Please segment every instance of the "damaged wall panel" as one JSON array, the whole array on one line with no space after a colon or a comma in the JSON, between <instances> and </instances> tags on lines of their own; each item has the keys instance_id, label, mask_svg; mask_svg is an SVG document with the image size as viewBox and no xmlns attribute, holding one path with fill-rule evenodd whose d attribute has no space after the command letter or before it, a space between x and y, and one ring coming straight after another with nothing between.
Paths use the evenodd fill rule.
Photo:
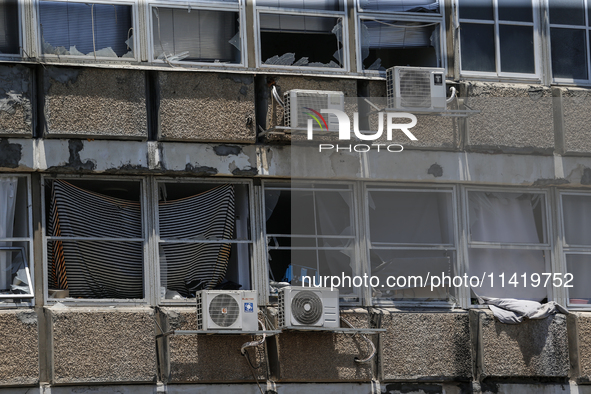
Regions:
<instances>
[{"instance_id":1,"label":"damaged wall panel","mask_svg":"<svg viewBox=\"0 0 591 394\"><path fill-rule=\"evenodd\" d=\"M254 77L249 75L204 73L172 72L159 72L159 140L169 140L250 143L255 143L255 133Z\"/></svg>"},{"instance_id":2,"label":"damaged wall panel","mask_svg":"<svg viewBox=\"0 0 591 394\"><path fill-rule=\"evenodd\" d=\"M95 138L135 139L146 140L148 134L145 79L144 71L84 68L46 67L43 74L45 133L47 137L72 137Z\"/></svg>"},{"instance_id":3,"label":"damaged wall panel","mask_svg":"<svg viewBox=\"0 0 591 394\"><path fill-rule=\"evenodd\" d=\"M37 316L34 310L30 309L25 309L21 310L6 310L0 311L0 333L1 331L0 352L2 359L0 366L0 387L6 385L33 385L38 383L39 379L39 360L38 337L37 329L38 323Z\"/></svg>"},{"instance_id":4,"label":"damaged wall panel","mask_svg":"<svg viewBox=\"0 0 591 394\"><path fill-rule=\"evenodd\" d=\"M33 93L33 74L32 69L19 65L2 65L0 68L0 137L5 136L32 137L33 131L33 113L32 109Z\"/></svg>"},{"instance_id":5,"label":"damaged wall panel","mask_svg":"<svg viewBox=\"0 0 591 394\"><path fill-rule=\"evenodd\" d=\"M591 154L591 90L587 89L569 88L567 89L562 89L562 98L561 103L563 112L564 126L563 132L565 141L565 149L567 153L582 154Z\"/></svg>"}]
</instances>

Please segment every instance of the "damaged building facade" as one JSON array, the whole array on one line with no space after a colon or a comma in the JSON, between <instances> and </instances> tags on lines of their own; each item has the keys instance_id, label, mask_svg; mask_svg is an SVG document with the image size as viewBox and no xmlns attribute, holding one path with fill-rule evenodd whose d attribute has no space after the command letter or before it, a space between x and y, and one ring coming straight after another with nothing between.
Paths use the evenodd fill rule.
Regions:
<instances>
[{"instance_id":1,"label":"damaged building facade","mask_svg":"<svg viewBox=\"0 0 591 394\"><path fill-rule=\"evenodd\" d=\"M591 199L591 0L472 1L468 0L217 0L126 0L94 1L0 0L0 341L0 393L187 393L191 392L364 393L591 393ZM301 277L373 275L385 282L388 276L441 275L482 278L478 286L340 286L340 313L346 322L366 333L284 330L267 337L243 357L240 349L253 335L160 335L175 330L198 330L195 291L214 288L256 290L259 313L268 330L279 328L278 281L301 285ZM403 152L357 152L347 146L368 141L337 141L341 148L319 151L319 142L336 145L330 138L307 141L304 127L295 127L287 113L297 91L323 91L364 130L375 130L392 94L385 71L396 65L442 69L446 101L439 110L417 111L412 141L399 131L375 143L403 145ZM503 325L477 297L510 297L564 305L570 313Z\"/></svg>"}]
</instances>

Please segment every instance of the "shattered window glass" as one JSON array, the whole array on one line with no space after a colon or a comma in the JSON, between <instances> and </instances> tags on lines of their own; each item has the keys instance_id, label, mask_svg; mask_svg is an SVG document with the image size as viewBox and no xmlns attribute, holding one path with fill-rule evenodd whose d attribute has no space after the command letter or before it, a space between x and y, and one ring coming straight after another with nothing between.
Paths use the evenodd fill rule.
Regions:
<instances>
[{"instance_id":1,"label":"shattered window glass","mask_svg":"<svg viewBox=\"0 0 591 394\"><path fill-rule=\"evenodd\" d=\"M436 0L360 0L360 7L365 11L397 12L408 12L431 13L439 13L439 2Z\"/></svg>"},{"instance_id":2,"label":"shattered window glass","mask_svg":"<svg viewBox=\"0 0 591 394\"><path fill-rule=\"evenodd\" d=\"M16 0L5 0L0 2L0 54L19 54L19 41L18 4Z\"/></svg>"},{"instance_id":3,"label":"shattered window glass","mask_svg":"<svg viewBox=\"0 0 591 394\"><path fill-rule=\"evenodd\" d=\"M184 61L220 63L241 63L241 57L240 53L241 43L239 28L239 13L232 11L216 11L210 10L152 7L153 33L153 47L154 59L170 62L175 61Z\"/></svg>"},{"instance_id":4,"label":"shattered window glass","mask_svg":"<svg viewBox=\"0 0 591 394\"><path fill-rule=\"evenodd\" d=\"M260 13L261 60L266 65L304 67L314 67L343 68L344 60L343 48L342 19L333 17L324 17L296 15Z\"/></svg>"},{"instance_id":5,"label":"shattered window glass","mask_svg":"<svg viewBox=\"0 0 591 394\"><path fill-rule=\"evenodd\" d=\"M126 5L41 1L39 5L41 39L42 51L45 54L63 56L79 56L115 58L134 58L133 43L132 6Z\"/></svg>"},{"instance_id":6,"label":"shattered window glass","mask_svg":"<svg viewBox=\"0 0 591 394\"><path fill-rule=\"evenodd\" d=\"M310 10L333 11L343 11L343 0L257 0L257 6L281 8L302 9Z\"/></svg>"},{"instance_id":7,"label":"shattered window glass","mask_svg":"<svg viewBox=\"0 0 591 394\"><path fill-rule=\"evenodd\" d=\"M440 23L414 22L384 20L361 20L361 50L364 70L377 70L384 71L388 68L395 66L441 67Z\"/></svg>"}]
</instances>

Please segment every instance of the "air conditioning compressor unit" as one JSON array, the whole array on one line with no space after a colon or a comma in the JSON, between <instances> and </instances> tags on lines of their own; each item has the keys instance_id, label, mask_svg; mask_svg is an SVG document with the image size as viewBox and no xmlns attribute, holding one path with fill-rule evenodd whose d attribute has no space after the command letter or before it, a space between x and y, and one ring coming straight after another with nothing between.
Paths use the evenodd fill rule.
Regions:
<instances>
[{"instance_id":1,"label":"air conditioning compressor unit","mask_svg":"<svg viewBox=\"0 0 591 394\"><path fill-rule=\"evenodd\" d=\"M339 313L339 291L328 288L300 287L294 287L290 286L281 289L279 293L279 325L282 327L293 327L302 326L315 327L336 328L340 328Z\"/></svg>"},{"instance_id":2,"label":"air conditioning compressor unit","mask_svg":"<svg viewBox=\"0 0 591 394\"><path fill-rule=\"evenodd\" d=\"M257 331L258 327L258 316L257 295L256 291L244 290L203 290L196 293L197 307L197 320L198 330L225 330L248 331Z\"/></svg>"},{"instance_id":3,"label":"air conditioning compressor unit","mask_svg":"<svg viewBox=\"0 0 591 394\"><path fill-rule=\"evenodd\" d=\"M412 110L446 110L446 96L445 69L441 68L411 67L406 67L396 66L387 70L387 102L388 108Z\"/></svg>"}]
</instances>

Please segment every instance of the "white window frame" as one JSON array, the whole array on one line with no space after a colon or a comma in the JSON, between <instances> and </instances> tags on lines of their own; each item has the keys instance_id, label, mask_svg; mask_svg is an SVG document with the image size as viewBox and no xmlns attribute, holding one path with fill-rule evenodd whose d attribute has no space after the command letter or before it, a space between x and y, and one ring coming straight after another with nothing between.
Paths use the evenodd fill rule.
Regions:
<instances>
[{"instance_id":1,"label":"white window frame","mask_svg":"<svg viewBox=\"0 0 591 394\"><path fill-rule=\"evenodd\" d=\"M264 220L264 209L266 205L265 196L266 190L285 190L289 191L294 190L325 191L350 191L352 200L351 215L351 227L356 233L351 236L344 236L339 238L353 238L354 258L352 269L352 275L362 275L366 266L363 255L360 251L360 243L361 237L359 232L360 228L359 207L355 202L359 200L359 188L356 182L344 181L330 181L308 180L297 181L271 180L263 180L262 196L263 198L262 204L263 236L264 260L266 269L265 272L265 285L268 290L270 279L269 278L268 267L270 267L269 256L269 251L274 249L291 250L295 248L291 247L278 247L270 248L268 243L269 237L277 236L286 237L291 237L291 234L267 234L266 223ZM357 306L364 305L365 296L363 288L355 288L356 301L339 301L340 306ZM327 184L343 186L343 189L327 188L328 189L309 187L297 187L298 183L309 185L323 185ZM295 247L304 250L337 250L337 247ZM302 236L306 238L314 238L314 236ZM292 183L296 183L296 187L292 188ZM326 236L316 236L318 238L326 238Z\"/></svg>"},{"instance_id":2,"label":"white window frame","mask_svg":"<svg viewBox=\"0 0 591 394\"><path fill-rule=\"evenodd\" d=\"M27 46L26 33L25 25L26 27L26 11L24 2L19 0L17 4L18 16L18 23L19 41L18 43L19 49L18 53L14 54L10 54L0 53L0 61L23 60L24 57L31 57L32 55L30 50Z\"/></svg>"},{"instance_id":3,"label":"white window frame","mask_svg":"<svg viewBox=\"0 0 591 394\"><path fill-rule=\"evenodd\" d=\"M554 241L552 232L553 226L551 211L553 204L549 191L550 190L537 188L493 187L480 187L462 186L463 213L462 218L463 232L462 230L464 265L462 274L469 272L469 249L473 248L496 249L531 250L538 250L546 252L544 271L548 273L561 272L555 270ZM540 194L544 196L545 204L544 210L545 230L546 243L533 244L525 243L499 243L480 241L471 241L470 234L469 199L468 194L472 192ZM545 288L548 301L559 299L559 292L550 285ZM466 303L463 307L467 309L472 309L485 308L488 306L478 305L471 305L471 297L470 290L468 287ZM514 272L505 273L505 287L513 273L518 273L518 280L521 280L519 267L516 267ZM495 272L494 283L500 285L500 280L498 276L499 272ZM530 278L528 278L526 283L530 284Z\"/></svg>"},{"instance_id":4,"label":"white window frame","mask_svg":"<svg viewBox=\"0 0 591 394\"><path fill-rule=\"evenodd\" d=\"M149 215L150 208L149 195L149 178L137 176L127 177L113 176L81 176L65 174L56 176L42 175L41 180L42 222L43 259L44 305L52 306L57 303L61 303L74 306L108 306L112 305L133 306L147 305L154 296L154 290L151 279L154 275L151 266L150 234L151 226ZM53 239L66 239L86 241L107 241L116 239L101 237L55 237L47 235L46 210L46 197L45 190L46 182L54 180L89 180L118 182L119 181L127 182L140 181L141 198L140 196L143 238L134 238L124 239L126 242L143 242L143 280L144 298L140 299L84 299L62 298L49 298L48 291L48 256L47 243ZM121 241L118 237L116 240Z\"/></svg>"},{"instance_id":5,"label":"white window frame","mask_svg":"<svg viewBox=\"0 0 591 394\"><path fill-rule=\"evenodd\" d=\"M455 0L455 18L459 26L457 43L458 47L457 56L461 77L469 79L484 79L502 81L522 81L542 83L542 57L545 53L542 49L540 13L540 5L539 0L531 0L532 4L532 22L508 21L499 21L498 10L498 0L492 0L493 14L493 20L468 19L460 18L460 7L459 0ZM525 73L501 72L500 44L499 25L522 26L531 26L533 31L534 45L533 43L535 72L531 74ZM475 71L465 70L462 69L461 27L462 23L468 23L494 26L494 55L496 72Z\"/></svg>"},{"instance_id":6,"label":"white window frame","mask_svg":"<svg viewBox=\"0 0 591 394\"><path fill-rule=\"evenodd\" d=\"M212 1L194 0L185 1L171 0L167 1L163 0L157 1L149 1L146 8L146 17L147 25L145 34L148 34L148 63L163 65L171 63L180 66L198 66L204 68L242 68L246 67L247 47L245 5L245 0L240 0L236 3ZM235 12L239 13L239 29L241 46L240 51L240 63L220 63L189 61L169 61L154 59L153 17L154 19L153 8L166 8L174 8L181 9Z\"/></svg>"},{"instance_id":7,"label":"white window frame","mask_svg":"<svg viewBox=\"0 0 591 394\"><path fill-rule=\"evenodd\" d=\"M28 219L26 223L28 235L27 237L22 237L0 238L0 242L26 242L27 244L26 250L28 254L27 260L31 281L30 285L33 290L33 293L29 295L12 295L9 297L2 297L5 298L20 298L22 302L0 302L0 309L19 307L30 307L34 305L34 290L35 290L33 242L33 233L32 190L31 177L29 174L7 173L0 173L0 178L15 177L26 180L27 200L27 213Z\"/></svg>"},{"instance_id":8,"label":"white window frame","mask_svg":"<svg viewBox=\"0 0 591 394\"><path fill-rule=\"evenodd\" d=\"M559 84L570 85L587 86L591 85L591 56L590 52L591 48L590 40L591 28L591 21L589 18L588 6L591 6L591 0L583 0L585 24L583 25L574 25L556 24L550 22L550 11L549 0L544 1L548 11L548 22L546 31L548 60L549 68L549 79L554 83ZM575 30L585 30L587 72L587 79L555 78L553 77L552 62L551 31L552 28L561 28Z\"/></svg>"},{"instance_id":9,"label":"white window frame","mask_svg":"<svg viewBox=\"0 0 591 394\"><path fill-rule=\"evenodd\" d=\"M367 245L365 249L366 254L365 256L368 275L371 275L370 252L371 249L387 250L448 251L455 255L455 259L452 263L454 271L453 275L459 275L463 274L460 253L461 249L459 243L460 238L458 228L458 212L457 189L456 185L446 186L448 185L406 184L380 183L366 182L363 188L363 200L365 220L365 238L367 241ZM451 195L452 210L451 215L453 230L453 243L449 244L414 244L394 243L391 245L374 247L371 245L370 232L369 193L374 191L398 193L402 192L425 193L447 193ZM372 304L378 306L415 307L453 308L459 306L460 302L464 296L460 288L456 288L455 300L451 299L444 301L388 300L373 299L371 295L371 288L368 288L368 301Z\"/></svg>"},{"instance_id":10,"label":"white window frame","mask_svg":"<svg viewBox=\"0 0 591 394\"><path fill-rule=\"evenodd\" d=\"M570 254L575 254L591 256L591 245L569 245L566 240L565 233L565 228L563 196L568 195L589 197L591 200L591 194L589 191L577 190L566 190L557 190L558 197L557 199L559 206L557 210L559 213L559 223L558 227L560 243L559 255L560 271L565 274L568 272L566 256ZM579 310L585 310L587 311L591 309L591 304L571 304L568 288L564 288L564 301L568 309Z\"/></svg>"},{"instance_id":11,"label":"white window frame","mask_svg":"<svg viewBox=\"0 0 591 394\"><path fill-rule=\"evenodd\" d=\"M255 56L256 58L256 67L260 69L293 70L322 74L338 74L345 73L350 71L349 53L349 40L347 4L347 0L341 0L345 9L341 11L307 10L303 9L282 8L257 6L256 0L252 0L254 12ZM342 22L342 39L343 67L339 68L321 67L268 65L264 63L262 57L262 48L260 26L260 13L267 14L275 14L305 16L336 18L341 18Z\"/></svg>"},{"instance_id":12,"label":"white window frame","mask_svg":"<svg viewBox=\"0 0 591 394\"><path fill-rule=\"evenodd\" d=\"M154 259L154 282L153 287L159 290L161 285L160 274L159 244L164 243L220 243L243 244L251 245L249 262L250 278L250 288L260 293L261 289L257 289L255 285L258 281L254 278L258 276L255 222L259 220L255 215L255 206L253 184L252 179L235 179L223 178L219 179L205 178L194 178L184 177L180 178L164 177L160 177L152 179L152 191L151 198L153 202L153 214L152 223L154 223L154 239L152 247L152 255ZM202 184L221 185L225 184L244 185L248 186L248 205L250 221L249 226L249 234L250 240L224 240L224 242L216 241L208 241L193 239L182 239L171 241L161 240L160 236L158 203L159 199L159 183ZM165 305L178 306L187 305L194 306L196 301L192 298L177 300L160 298L160 291L156 291L157 305Z\"/></svg>"},{"instance_id":13,"label":"white window frame","mask_svg":"<svg viewBox=\"0 0 591 394\"><path fill-rule=\"evenodd\" d=\"M145 33L139 23L139 13L138 0L94 0L90 1L82 0L48 0L54 2L89 4L101 4L112 5L131 6L132 14L133 41L134 49L133 53L134 57L125 58L119 57L101 57L85 56L44 54L42 46L42 29L40 23L40 15L39 4L44 0L35 0L35 20L34 29L36 29L36 50L39 58L45 62L68 63L132 63L140 61L140 41L139 36Z\"/></svg>"},{"instance_id":14,"label":"white window frame","mask_svg":"<svg viewBox=\"0 0 591 394\"><path fill-rule=\"evenodd\" d=\"M385 11L379 12L372 10L363 10L360 0L356 0L357 7L355 7L354 13L356 22L355 25L355 42L357 53L357 69L360 74L377 75L385 77L385 72L377 70L363 70L363 64L361 42L361 25L363 20L375 20L390 21L413 22L438 23L440 31L440 51L441 65L437 66L447 70L447 66L446 31L444 13L443 11L445 6L442 0L437 0L439 3L439 13L396 12L387 12Z\"/></svg>"}]
</instances>

